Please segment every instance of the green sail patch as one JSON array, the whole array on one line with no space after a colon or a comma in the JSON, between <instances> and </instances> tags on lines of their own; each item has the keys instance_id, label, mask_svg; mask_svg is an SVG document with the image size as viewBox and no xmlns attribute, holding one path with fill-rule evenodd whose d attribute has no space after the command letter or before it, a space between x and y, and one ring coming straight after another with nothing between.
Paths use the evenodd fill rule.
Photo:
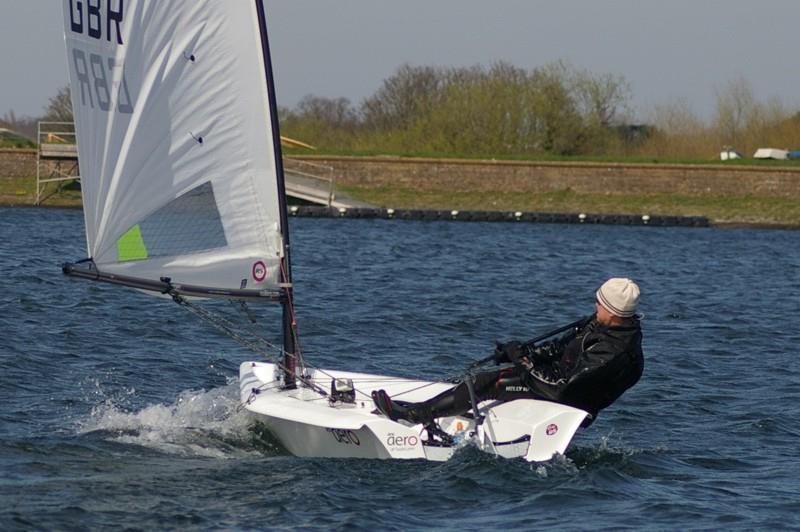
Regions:
<instances>
[{"instance_id":1,"label":"green sail patch","mask_svg":"<svg viewBox=\"0 0 800 532\"><path fill-rule=\"evenodd\" d=\"M118 261L122 262L148 259L148 252L143 239L139 224L135 225L117 240Z\"/></svg>"}]
</instances>

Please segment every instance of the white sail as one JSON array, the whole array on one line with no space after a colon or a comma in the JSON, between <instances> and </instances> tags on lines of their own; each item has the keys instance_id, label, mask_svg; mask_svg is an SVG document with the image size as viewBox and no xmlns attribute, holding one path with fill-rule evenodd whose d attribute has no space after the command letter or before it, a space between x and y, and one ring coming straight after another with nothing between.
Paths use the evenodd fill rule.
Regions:
<instances>
[{"instance_id":1,"label":"white sail","mask_svg":"<svg viewBox=\"0 0 800 532\"><path fill-rule=\"evenodd\" d=\"M259 2L252 0L195 0L187 1L137 0L63 0L66 42L77 136L88 252L99 271L145 279L171 278L173 282L220 288L271 288L278 284L283 241L280 226L280 206L262 39L258 21Z\"/></svg>"}]
</instances>

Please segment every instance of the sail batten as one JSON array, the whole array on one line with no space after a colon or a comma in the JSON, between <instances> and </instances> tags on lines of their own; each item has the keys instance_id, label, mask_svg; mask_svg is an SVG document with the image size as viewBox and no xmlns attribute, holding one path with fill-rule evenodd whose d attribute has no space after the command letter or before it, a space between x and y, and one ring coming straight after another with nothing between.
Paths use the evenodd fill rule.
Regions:
<instances>
[{"instance_id":1,"label":"sail batten","mask_svg":"<svg viewBox=\"0 0 800 532\"><path fill-rule=\"evenodd\" d=\"M266 83L257 2L206 0L183 2L136 0L91 4L81 0L63 0L65 31L83 191L88 254L103 274L158 282L164 276L175 284L209 287L223 292L233 290L269 290L280 289L285 229L282 225L278 158L272 148L278 136Z\"/></svg>"}]
</instances>

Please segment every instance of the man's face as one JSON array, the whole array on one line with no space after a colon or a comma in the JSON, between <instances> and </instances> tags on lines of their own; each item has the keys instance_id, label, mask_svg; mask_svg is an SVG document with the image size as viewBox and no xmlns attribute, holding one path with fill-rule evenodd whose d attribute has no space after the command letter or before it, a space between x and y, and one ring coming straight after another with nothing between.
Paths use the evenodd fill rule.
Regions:
<instances>
[{"instance_id":1,"label":"man's face","mask_svg":"<svg viewBox=\"0 0 800 532\"><path fill-rule=\"evenodd\" d=\"M596 313L597 321L605 325L612 325L612 320L614 315L606 309L603 305L596 301Z\"/></svg>"}]
</instances>

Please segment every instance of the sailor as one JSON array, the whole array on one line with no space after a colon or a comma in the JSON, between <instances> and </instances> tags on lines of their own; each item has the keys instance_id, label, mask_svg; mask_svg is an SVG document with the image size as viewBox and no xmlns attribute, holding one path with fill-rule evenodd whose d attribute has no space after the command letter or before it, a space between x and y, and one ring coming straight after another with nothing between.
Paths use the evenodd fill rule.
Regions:
<instances>
[{"instance_id":1,"label":"sailor","mask_svg":"<svg viewBox=\"0 0 800 532\"><path fill-rule=\"evenodd\" d=\"M547 400L571 406L589 412L583 426L588 426L596 417L599 411L609 406L640 379L644 365L641 341L640 317L636 313L641 290L635 282L626 278L611 278L596 291L595 313L583 319L557 338L543 343L524 343L513 341L497 345L492 358L497 364L514 364L507 367L470 376L477 402L493 399L505 402L522 398ZM435 418L464 414L473 407L467 382L463 381L456 386L422 403L408 403L391 399L383 389L372 393L377 409L392 420L403 420L430 425Z\"/></svg>"}]
</instances>

